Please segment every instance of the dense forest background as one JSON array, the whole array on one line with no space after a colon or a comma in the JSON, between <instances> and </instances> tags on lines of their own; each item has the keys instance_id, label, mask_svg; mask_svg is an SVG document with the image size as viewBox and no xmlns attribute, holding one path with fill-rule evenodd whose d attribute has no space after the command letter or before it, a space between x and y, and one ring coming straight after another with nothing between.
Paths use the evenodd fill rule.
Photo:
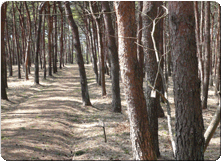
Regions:
<instances>
[{"instance_id":1,"label":"dense forest background","mask_svg":"<svg viewBox=\"0 0 221 165\"><path fill-rule=\"evenodd\" d=\"M8 160L68 160L73 159L96 160L100 159L109 160L193 160L216 159L220 152L219 132L220 126L220 38L221 17L219 4L215 2L165 2L161 1L153 2L135 2L75 1L71 2L49 1L40 2L34 1L9 1L2 4L1 11L1 104L2 127L1 131L2 149L2 155ZM23 155L29 153L27 157Z\"/></svg>"}]
</instances>

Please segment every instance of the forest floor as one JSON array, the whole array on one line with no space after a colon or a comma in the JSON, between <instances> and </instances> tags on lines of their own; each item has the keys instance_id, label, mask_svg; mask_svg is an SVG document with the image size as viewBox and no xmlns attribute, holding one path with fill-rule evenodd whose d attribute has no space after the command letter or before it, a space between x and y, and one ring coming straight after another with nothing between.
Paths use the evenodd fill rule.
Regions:
<instances>
[{"instance_id":1,"label":"forest floor","mask_svg":"<svg viewBox=\"0 0 221 165\"><path fill-rule=\"evenodd\" d=\"M115 113L111 112L111 79L106 74L106 84L107 96L101 97L101 87L96 84L93 70L91 65L85 65L87 74L90 98L93 105L84 107L81 100L81 90L79 81L80 79L77 64L74 65L67 65L52 76L47 78L47 80L40 79L40 85L34 85L33 68L31 68L31 74L27 82L24 78L24 74L22 71L22 79L17 79L17 67L13 65L13 76L8 78L8 88L7 90L9 101L1 100L1 156L6 160L132 160L132 154L129 127L129 122L127 117L125 97L123 93L123 88L121 83L122 114ZM166 118L159 118L159 144L161 156L158 160L174 160L168 133L167 120ZM220 156L220 123L205 153L205 160L217 160ZM210 87L208 103L208 110L203 110L204 126L207 128L216 110L218 100L214 93L214 87ZM172 81L170 77L169 90L169 100L171 104L172 112L172 124L174 129L175 120ZM105 124L105 128L107 139L105 144L102 124L102 120ZM40 77L43 78L43 70L40 70ZM165 105L162 105L166 115Z\"/></svg>"}]
</instances>

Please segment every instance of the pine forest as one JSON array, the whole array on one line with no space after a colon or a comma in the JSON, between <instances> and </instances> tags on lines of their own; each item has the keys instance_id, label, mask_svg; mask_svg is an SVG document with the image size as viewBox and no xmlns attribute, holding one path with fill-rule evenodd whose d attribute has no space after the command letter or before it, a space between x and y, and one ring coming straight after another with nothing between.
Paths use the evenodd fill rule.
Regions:
<instances>
[{"instance_id":1,"label":"pine forest","mask_svg":"<svg viewBox=\"0 0 221 165\"><path fill-rule=\"evenodd\" d=\"M221 9L220 4L214 1L7 1L1 3L1 157L5 160L69 160L151 160L155 161L188 160L195 161L210 160L214 161L220 159L220 143L221 65Z\"/></svg>"}]
</instances>

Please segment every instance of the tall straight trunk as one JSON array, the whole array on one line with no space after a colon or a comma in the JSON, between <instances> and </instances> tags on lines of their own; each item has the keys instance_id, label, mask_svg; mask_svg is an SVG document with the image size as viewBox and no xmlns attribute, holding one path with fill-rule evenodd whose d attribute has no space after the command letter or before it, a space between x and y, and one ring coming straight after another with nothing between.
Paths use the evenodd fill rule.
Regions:
<instances>
[{"instance_id":1,"label":"tall straight trunk","mask_svg":"<svg viewBox=\"0 0 221 165\"><path fill-rule=\"evenodd\" d=\"M93 57L92 58L93 67L94 71L97 84L98 84L98 73L97 58L96 50L95 37L95 30L93 24L93 19L92 22L92 30L89 26L91 43L92 53ZM89 24L90 26L90 23Z\"/></svg>"},{"instance_id":2,"label":"tall straight trunk","mask_svg":"<svg viewBox=\"0 0 221 165\"><path fill-rule=\"evenodd\" d=\"M201 79L203 78L202 73L203 75L203 63L202 58L201 47L200 32L199 16L198 7L198 2L196 1L194 1L194 7L195 21L196 25L195 26L196 42L197 46L197 54L199 66L200 77Z\"/></svg>"},{"instance_id":3,"label":"tall straight trunk","mask_svg":"<svg viewBox=\"0 0 221 165\"><path fill-rule=\"evenodd\" d=\"M22 5L21 4L19 9L18 6L17 1L16 3L15 1L15 5L18 11L19 15L19 20L21 31L22 32L21 35L22 40L21 47L22 45L21 57L23 61L23 70L25 73L25 67L26 69L25 64L25 47L26 43L25 34L24 19L24 15L21 10ZM18 3L22 3L23 2L18 2Z\"/></svg>"},{"instance_id":4,"label":"tall straight trunk","mask_svg":"<svg viewBox=\"0 0 221 165\"><path fill-rule=\"evenodd\" d=\"M43 52L42 55L43 53L43 61L44 75L44 79L46 79L46 74L47 70L46 65L46 60L45 53L46 55L45 44L45 21L46 17L47 16L43 15L43 31L42 38L42 42L43 46L42 44L43 50L42 48ZM44 9L44 13L46 13L46 9Z\"/></svg>"},{"instance_id":5,"label":"tall straight trunk","mask_svg":"<svg viewBox=\"0 0 221 165\"><path fill-rule=\"evenodd\" d=\"M31 40L30 42L31 38L31 20L30 15L27 4L28 3L24 2L24 6L25 6L28 19L27 18L28 33L27 31L28 35L26 44L25 59L25 74L26 80L30 79L28 77L28 72L29 74L28 70L28 66L30 58L30 46Z\"/></svg>"},{"instance_id":6,"label":"tall straight trunk","mask_svg":"<svg viewBox=\"0 0 221 165\"><path fill-rule=\"evenodd\" d=\"M17 33L16 22L15 17L15 13L14 2L12 2L13 14L13 37L14 45L16 48L15 53L16 51L17 58L18 72L18 76L19 80L21 78L20 63L19 49L19 45Z\"/></svg>"},{"instance_id":7,"label":"tall straight trunk","mask_svg":"<svg viewBox=\"0 0 221 165\"><path fill-rule=\"evenodd\" d=\"M50 2L45 3L47 2L43 2L39 5L38 9L39 15L38 25L37 34L36 43L35 58L35 77L34 82L37 84L39 84L39 64L38 60L40 45L41 28L42 18L42 12L46 4ZM44 31L43 32L44 34Z\"/></svg>"},{"instance_id":8,"label":"tall straight trunk","mask_svg":"<svg viewBox=\"0 0 221 165\"><path fill-rule=\"evenodd\" d=\"M198 77L198 72L197 51L195 35L195 28L194 11L193 2L169 2L169 8L170 13L169 17L172 53L173 67L174 100L175 104L176 123L175 127L176 135L176 149L175 156L176 160L204 160L203 148L204 150L204 138L203 133L204 129L200 96L200 81Z\"/></svg>"},{"instance_id":9,"label":"tall straight trunk","mask_svg":"<svg viewBox=\"0 0 221 165\"><path fill-rule=\"evenodd\" d=\"M7 94L6 92L6 88L5 79L7 79L7 76L5 76L5 72L7 72L5 68L6 63L5 62L6 55L5 52L5 46L4 42L5 34L4 32L5 28L6 15L7 7L7 2L6 2L2 4L1 11L1 99L8 100Z\"/></svg>"},{"instance_id":10,"label":"tall straight trunk","mask_svg":"<svg viewBox=\"0 0 221 165\"><path fill-rule=\"evenodd\" d=\"M61 14L61 18L60 33L60 63L59 68L62 69L63 55L63 9L61 5L61 2L58 2L59 8Z\"/></svg>"},{"instance_id":11,"label":"tall straight trunk","mask_svg":"<svg viewBox=\"0 0 221 165\"><path fill-rule=\"evenodd\" d=\"M53 67L54 65L53 69L53 73L56 73L57 71L57 42L58 44L57 39L57 14L56 16L57 12L56 5L57 2L54 1L54 15L55 13L54 20L54 62Z\"/></svg>"},{"instance_id":12,"label":"tall straight trunk","mask_svg":"<svg viewBox=\"0 0 221 165\"><path fill-rule=\"evenodd\" d=\"M205 73L203 83L202 100L202 108L205 109L207 108L208 93L209 87L210 68L210 2L208 1L206 2L205 3L205 36L204 42L205 52L205 59L204 63L205 68L204 73Z\"/></svg>"},{"instance_id":13,"label":"tall straight trunk","mask_svg":"<svg viewBox=\"0 0 221 165\"><path fill-rule=\"evenodd\" d=\"M200 67L199 65L201 72L201 82L205 81L204 80L204 74L205 76L204 69L204 58L203 58L205 53L204 50L204 37L203 39L204 33L203 34L204 24L205 14L204 7L204 3L206 2L202 1L201 2L200 18L200 27L199 25L200 31L199 29L200 33L200 48L201 54L199 54L199 60L200 64L199 62ZM203 89L203 84L202 87Z\"/></svg>"},{"instance_id":14,"label":"tall straight trunk","mask_svg":"<svg viewBox=\"0 0 221 165\"><path fill-rule=\"evenodd\" d=\"M151 36L152 28L154 27L147 25L152 25L152 20L156 18L157 17L159 13L158 12L161 4L160 0L159 2L155 2L145 1L147 2L143 2L143 8L142 13L143 13L142 17L143 27L148 27L144 29L143 28L142 37L142 42L144 46L145 66L147 75L146 79L147 83L146 95L147 109L151 131L152 131L154 148L157 157L161 156L160 155L159 149L158 134L158 112L161 107L159 98L160 98L159 94L156 95L156 97L151 97L151 93L152 89L148 86L149 82L153 87L154 85L157 74L158 66L157 60L155 55L153 42ZM155 40L159 42L159 38L160 31L159 27L156 26L154 36ZM160 90L162 81L160 75L159 75L156 82L156 89ZM160 44L156 45L158 50L156 51L159 51L159 45Z\"/></svg>"},{"instance_id":15,"label":"tall straight trunk","mask_svg":"<svg viewBox=\"0 0 221 165\"><path fill-rule=\"evenodd\" d=\"M10 41L8 29L9 27L7 19L7 17L5 21L6 27L6 38L8 53L9 57L7 58L9 58L8 62L9 70L9 76L12 76L13 74L12 61L13 55L11 54L14 54L13 51L10 46Z\"/></svg>"},{"instance_id":16,"label":"tall straight trunk","mask_svg":"<svg viewBox=\"0 0 221 165\"><path fill-rule=\"evenodd\" d=\"M219 57L220 57L221 50L220 46L221 48L220 40L221 42L221 36L220 38L221 32L221 27L220 29L221 23L220 19L221 15L220 7L218 7L218 18L217 31L216 46L215 57L216 55L215 66L215 72L214 74L216 77L215 83L215 95L217 95L217 91L218 91L221 84L220 83L221 72L219 72L220 67L221 67L220 65L221 61ZM216 71L217 73L217 77L216 75Z\"/></svg>"},{"instance_id":17,"label":"tall straight trunk","mask_svg":"<svg viewBox=\"0 0 221 165\"><path fill-rule=\"evenodd\" d=\"M68 19L69 24L71 27L72 34L74 39L74 45L76 52L77 62L79 67L79 71L81 80L81 87L82 97L83 105L91 105L90 99L89 96L88 88L87 83L87 79L84 64L83 58L81 50L81 46L80 44L78 28L73 18L70 6L70 4L67 0L65 3L65 8Z\"/></svg>"},{"instance_id":18,"label":"tall straight trunk","mask_svg":"<svg viewBox=\"0 0 221 165\"><path fill-rule=\"evenodd\" d=\"M49 76L52 76L52 68L51 64L52 60L52 52L53 54L52 49L52 42L51 44L52 38L52 33L53 19L51 15L50 14L50 1L48 4L48 12L47 10L48 18L48 70Z\"/></svg>"},{"instance_id":19,"label":"tall straight trunk","mask_svg":"<svg viewBox=\"0 0 221 165\"><path fill-rule=\"evenodd\" d=\"M156 156L152 144L152 138L148 121L148 116L146 108L147 108L143 91L142 83L140 78L141 74L141 69L139 66L138 62L136 49L137 47L135 43L136 39L135 9L135 2L130 1L128 2L118 1L114 3L117 17L118 29L119 54L120 65L121 69L121 74L123 82L126 99L129 119L130 123L130 135L132 143L133 158L136 160L156 160Z\"/></svg>"},{"instance_id":20,"label":"tall straight trunk","mask_svg":"<svg viewBox=\"0 0 221 165\"><path fill-rule=\"evenodd\" d=\"M104 20L107 37L107 46L109 50L110 54L111 67L111 71L112 89L112 111L115 112L121 112L121 102L120 93L119 76L119 69L120 71L118 56L118 51L116 46L115 37L115 32L113 28L112 23L111 15L107 13L110 13L110 9L109 4L107 1L102 1L102 9L104 13Z\"/></svg>"},{"instance_id":21,"label":"tall straight trunk","mask_svg":"<svg viewBox=\"0 0 221 165\"><path fill-rule=\"evenodd\" d=\"M102 96L105 96L106 94L105 80L105 76L104 59L104 50L103 39L102 34L103 36L102 29L101 19L97 16L96 17L94 13L98 14L97 4L94 4L93 8L92 6L92 2L89 2L91 11L92 13L92 15L95 21L97 30L98 47L101 64L100 65L100 70L101 82L102 92Z\"/></svg>"}]
</instances>

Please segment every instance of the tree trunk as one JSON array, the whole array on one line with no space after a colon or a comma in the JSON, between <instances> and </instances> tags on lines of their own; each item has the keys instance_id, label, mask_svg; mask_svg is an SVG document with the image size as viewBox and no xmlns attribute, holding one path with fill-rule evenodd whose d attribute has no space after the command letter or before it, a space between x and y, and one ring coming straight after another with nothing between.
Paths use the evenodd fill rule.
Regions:
<instances>
[{"instance_id":1,"label":"tree trunk","mask_svg":"<svg viewBox=\"0 0 221 165\"><path fill-rule=\"evenodd\" d=\"M56 5L57 2L54 1L54 15L55 13L54 20L54 40L55 38L54 45L54 62L53 67L54 65L53 69L53 73L56 73L57 71L57 42L58 44L57 39L57 14L56 16L57 12Z\"/></svg>"},{"instance_id":2,"label":"tree trunk","mask_svg":"<svg viewBox=\"0 0 221 165\"><path fill-rule=\"evenodd\" d=\"M70 7L70 4L67 0L65 3L65 7L66 13L68 16L68 20L69 24L71 27L72 33L74 40L74 45L76 50L77 62L79 67L79 71L81 80L81 87L82 97L83 105L91 105L91 104L88 91L87 80L84 64L83 58L81 50L81 46L80 44L78 28L74 21Z\"/></svg>"},{"instance_id":3,"label":"tree trunk","mask_svg":"<svg viewBox=\"0 0 221 165\"><path fill-rule=\"evenodd\" d=\"M6 91L6 88L5 79L7 79L7 76L5 76L5 72L7 72L7 70L5 68L6 63L5 62L6 55L5 52L5 46L4 42L5 34L4 32L5 28L6 15L7 7L7 2L6 2L2 4L1 11L1 99L5 100L9 100L8 99Z\"/></svg>"},{"instance_id":4,"label":"tree trunk","mask_svg":"<svg viewBox=\"0 0 221 165\"><path fill-rule=\"evenodd\" d=\"M135 8L135 2L130 1L128 2L123 2L119 1L115 3L115 8L117 17L118 29L119 55L121 71L121 74L123 82L126 99L129 119L130 123L130 133L132 144L133 158L136 160L156 160L156 156L153 147L152 142L152 138L148 121L148 116L146 108L147 108L143 91L142 83L140 78L141 74L141 68L139 68L136 50L137 47L135 43L136 39Z\"/></svg>"},{"instance_id":5,"label":"tree trunk","mask_svg":"<svg viewBox=\"0 0 221 165\"><path fill-rule=\"evenodd\" d=\"M5 21L6 27L5 26L6 30L6 38L8 53L9 57L7 58L9 58L8 62L9 70L9 76L12 76L13 74L12 62L13 54L14 54L13 51L10 46L10 40L11 36L9 39L9 34L8 30L9 26L8 24L7 17Z\"/></svg>"},{"instance_id":6,"label":"tree trunk","mask_svg":"<svg viewBox=\"0 0 221 165\"><path fill-rule=\"evenodd\" d=\"M49 76L52 76L52 68L51 64L52 60L52 43L51 45L52 38L52 34L53 20L52 16L50 14L50 1L48 4L48 12L47 10L48 18L48 66L49 64L48 68Z\"/></svg>"},{"instance_id":7,"label":"tree trunk","mask_svg":"<svg viewBox=\"0 0 221 165\"><path fill-rule=\"evenodd\" d=\"M160 105L160 97L157 93L155 98L151 97L151 92L152 90L148 85L149 82L153 87L154 85L157 74L158 66L157 60L155 54L156 53L152 50L154 49L153 42L151 38L151 32L153 27L147 25L152 25L152 20L156 18L158 15L157 11L158 11L161 4L161 2L153 2L147 1L143 3L142 17L143 27L148 27L144 29L143 30L142 37L142 41L144 48L145 61L145 65L147 76L146 81L147 79L147 88L146 90L147 94L146 98L147 106L147 110L149 119L150 127L152 131L154 148L157 157L161 156L160 155L159 149L158 134L158 112L160 112L160 107L162 111L162 109ZM154 36L156 42L159 42L159 38L160 30L158 27L155 27L155 31ZM159 75L156 82L156 89L160 91L162 81L161 79L161 75ZM158 50L156 51L159 51L159 45L160 44L156 45Z\"/></svg>"},{"instance_id":8,"label":"tree trunk","mask_svg":"<svg viewBox=\"0 0 221 165\"><path fill-rule=\"evenodd\" d=\"M44 79L46 79L46 74L47 70L46 66L46 62L45 51L46 53L45 46L45 21L46 17L47 16L43 15L43 32L42 36L43 34L42 41L43 46L42 44L43 50L42 48L43 52L43 61L44 75ZM46 7L44 10L44 13L46 13Z\"/></svg>"},{"instance_id":9,"label":"tree trunk","mask_svg":"<svg viewBox=\"0 0 221 165\"><path fill-rule=\"evenodd\" d=\"M25 74L26 80L29 80L28 75L29 71L28 73L28 68L30 57L30 46L31 40L30 42L31 38L31 22L30 15L26 1L25 3L24 1L24 5L26 9L28 20L27 18L28 33L27 31L28 35L26 43L28 44L26 44L25 59Z\"/></svg>"},{"instance_id":10,"label":"tree trunk","mask_svg":"<svg viewBox=\"0 0 221 165\"><path fill-rule=\"evenodd\" d=\"M102 92L102 96L105 96L106 94L105 80L105 76L104 59L104 50L103 46L104 47L102 39L103 39L102 35L102 29L101 20L97 15L96 17L94 13L98 13L97 6L97 4L94 4L93 8L91 2L89 2L90 6L90 9L92 13L92 15L95 21L97 30L98 47L101 64L100 65L100 70L101 82Z\"/></svg>"},{"instance_id":11,"label":"tree trunk","mask_svg":"<svg viewBox=\"0 0 221 165\"><path fill-rule=\"evenodd\" d=\"M98 73L97 58L96 50L95 37L95 29L93 25L93 19L92 22L92 27L91 31L89 27L89 29L91 34L90 33L91 37L91 41L92 51L93 56L92 60L94 72L96 77L95 76L96 80L96 81L98 85Z\"/></svg>"},{"instance_id":12,"label":"tree trunk","mask_svg":"<svg viewBox=\"0 0 221 165\"><path fill-rule=\"evenodd\" d=\"M16 46L16 50L15 50L17 57L18 72L18 76L19 80L21 78L20 63L19 48L19 44L18 39L16 26L15 13L14 2L12 2L13 14L13 38L14 46Z\"/></svg>"},{"instance_id":13,"label":"tree trunk","mask_svg":"<svg viewBox=\"0 0 221 165\"><path fill-rule=\"evenodd\" d=\"M119 75L119 67L118 52L115 41L115 32L112 25L112 19L111 19L109 3L106 1L102 1L102 9L104 13L104 20L106 32L107 42L107 46L109 50L110 54L111 67L111 71L112 89L112 111L115 112L121 112L121 101L120 94Z\"/></svg>"},{"instance_id":14,"label":"tree trunk","mask_svg":"<svg viewBox=\"0 0 221 165\"><path fill-rule=\"evenodd\" d=\"M203 123L202 113L200 97L200 81L198 77L198 64L196 54L197 52L195 34L195 28L194 11L193 2L178 2L169 2L169 9L170 13L169 17L170 27L170 37L172 49L173 71L174 92L174 96L176 120L175 130L176 132L176 151L175 156L176 160L203 160L204 158L203 150L204 146L204 139L203 132L204 128Z\"/></svg>"},{"instance_id":15,"label":"tree trunk","mask_svg":"<svg viewBox=\"0 0 221 165\"><path fill-rule=\"evenodd\" d=\"M59 8L61 15L61 23L60 30L61 28L60 33L60 63L59 68L62 69L63 54L63 9L61 5L61 2L58 2Z\"/></svg>"},{"instance_id":16,"label":"tree trunk","mask_svg":"<svg viewBox=\"0 0 221 165\"><path fill-rule=\"evenodd\" d=\"M40 46L40 42L41 28L42 16L42 12L46 4L50 5L49 4L49 2L45 3L47 2L43 2L39 5L38 9L39 15L38 25L37 34L36 44L35 57L35 77L34 82L37 84L39 84L39 64L38 59ZM45 54L44 57L45 59ZM45 66L45 61L44 64ZM44 31L43 32L44 34Z\"/></svg>"},{"instance_id":17,"label":"tree trunk","mask_svg":"<svg viewBox=\"0 0 221 165\"><path fill-rule=\"evenodd\" d=\"M205 57L204 66L205 66L203 83L202 100L202 108L205 109L207 108L208 93L209 87L210 68L210 3L211 2L207 1L205 3L205 32L204 36L205 36L204 42L205 52Z\"/></svg>"},{"instance_id":18,"label":"tree trunk","mask_svg":"<svg viewBox=\"0 0 221 165\"><path fill-rule=\"evenodd\" d=\"M195 26L196 42L197 46L197 54L199 67L200 77L202 81L203 78L203 64L202 57L201 46L200 31L199 17L198 8L198 2L196 1L194 1L194 7L195 21L196 25Z\"/></svg>"},{"instance_id":19,"label":"tree trunk","mask_svg":"<svg viewBox=\"0 0 221 165\"><path fill-rule=\"evenodd\" d=\"M217 91L218 91L221 84L220 83L221 72L219 72L219 71L221 67L220 65L221 61L219 57L221 56L220 54L221 52L221 48L220 50L221 44L219 43L221 40L221 30L220 25L221 27L221 20L220 22L221 17L221 13L220 9L221 10L219 6L218 9L218 24L217 31L216 46L216 52L215 50L216 54L215 52L216 57L215 64L215 72L214 74L215 76L217 71L217 74L215 82L216 82L215 85L215 95L217 95Z\"/></svg>"}]
</instances>

